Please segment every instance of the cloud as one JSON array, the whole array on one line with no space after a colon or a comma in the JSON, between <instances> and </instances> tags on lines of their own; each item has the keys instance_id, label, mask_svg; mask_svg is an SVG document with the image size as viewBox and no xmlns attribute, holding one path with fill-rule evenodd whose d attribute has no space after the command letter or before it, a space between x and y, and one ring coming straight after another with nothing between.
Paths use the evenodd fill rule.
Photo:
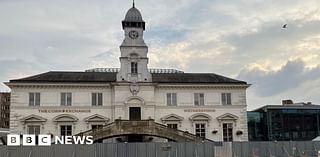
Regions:
<instances>
[{"instance_id":1,"label":"cloud","mask_svg":"<svg viewBox=\"0 0 320 157\"><path fill-rule=\"evenodd\" d=\"M252 84L251 90L256 93L256 95L264 97L272 96L277 95L281 93L296 89L298 87L309 81L318 80L320 79L320 66L310 69L305 67L305 63L300 60L292 60L294 61L289 61L277 71L266 71L258 68L258 67L251 69L245 69L241 71L238 77L240 79L245 80Z\"/></svg>"},{"instance_id":2,"label":"cloud","mask_svg":"<svg viewBox=\"0 0 320 157\"><path fill-rule=\"evenodd\" d=\"M90 61L89 65L92 66L88 68L116 68L120 66L119 63L119 55L117 51L115 50L109 50L102 53L97 54L94 56L90 57Z\"/></svg>"},{"instance_id":3,"label":"cloud","mask_svg":"<svg viewBox=\"0 0 320 157\"><path fill-rule=\"evenodd\" d=\"M266 1L230 0L226 1L208 0L166 0L158 1L140 0L136 2L136 6L141 12L146 23L145 40L149 47L149 67L156 68L174 68L183 70L187 72L211 72L238 78L253 84L248 91L249 106L254 106L260 101L274 103L280 101L282 97L294 97L304 100L300 95L310 99L320 101L311 91L318 89L319 82L318 75L320 52L320 15L320 0L310 0L306 1L296 0L270 0ZM85 0L58 0L53 2L48 0L39 1L35 0L17 1L0 1L0 52L1 58L0 81L5 81L27 75L53 70L83 70L91 68L108 67L119 67L120 45L124 37L121 24L126 12L132 5L130 0L125 1ZM285 22L289 25L287 29L280 29ZM279 86L273 88L270 80ZM284 80L289 75L293 80ZM23 63L18 67L18 62ZM304 93L299 95L299 90ZM2 66L8 63L8 67ZM19 71L25 72L19 75ZM311 81L315 86L310 85Z\"/></svg>"},{"instance_id":4,"label":"cloud","mask_svg":"<svg viewBox=\"0 0 320 157\"><path fill-rule=\"evenodd\" d=\"M320 79L314 78L314 79L306 81L302 83L298 86L297 87L293 87L290 89L272 96L262 96L258 93L257 93L255 89L255 85L252 85L247 91L247 96L248 110L253 110L265 105L281 105L283 99L284 100L290 99L294 101L295 102L311 102L314 104L320 105L320 101L319 92L320 88L319 83L320 85Z\"/></svg>"},{"instance_id":5,"label":"cloud","mask_svg":"<svg viewBox=\"0 0 320 157\"><path fill-rule=\"evenodd\" d=\"M12 79L16 79L25 77L41 73L42 71L43 73L43 68L41 65L24 61L19 59L20 60L0 60L0 80L4 81L2 82L7 82ZM0 87L1 91L9 91L9 88L6 86L1 82L0 83Z\"/></svg>"}]
</instances>

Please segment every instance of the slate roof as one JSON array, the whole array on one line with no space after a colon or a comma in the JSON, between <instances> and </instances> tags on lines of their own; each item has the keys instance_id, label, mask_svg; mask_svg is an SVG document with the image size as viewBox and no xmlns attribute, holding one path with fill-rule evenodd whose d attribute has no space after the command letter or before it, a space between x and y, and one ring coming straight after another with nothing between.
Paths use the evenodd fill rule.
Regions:
<instances>
[{"instance_id":1,"label":"slate roof","mask_svg":"<svg viewBox=\"0 0 320 157\"><path fill-rule=\"evenodd\" d=\"M155 73L157 74L152 74L152 80L153 82L162 83L213 83L218 84L216 83L223 84L229 84L227 83L234 84L246 84L246 82L233 79L229 78L219 75L211 73Z\"/></svg>"},{"instance_id":2,"label":"slate roof","mask_svg":"<svg viewBox=\"0 0 320 157\"><path fill-rule=\"evenodd\" d=\"M51 71L44 73L24 78L18 79L10 80L10 83L68 83L101 83L116 82L116 74L118 73L112 72L77 72L55 71ZM153 73L152 78L153 82L158 83L195 83L218 84L247 84L246 82L233 79L229 78L219 75L211 73Z\"/></svg>"},{"instance_id":3,"label":"slate roof","mask_svg":"<svg viewBox=\"0 0 320 157\"><path fill-rule=\"evenodd\" d=\"M104 72L70 72L62 71L64 72L56 71L51 71L49 72L43 73L41 74L28 77L20 79L10 80L10 83L13 82L34 83L32 82L45 83L63 82L70 83L77 83L75 82L84 83L86 82L91 83L96 83L115 82L116 80L116 73Z\"/></svg>"}]
</instances>

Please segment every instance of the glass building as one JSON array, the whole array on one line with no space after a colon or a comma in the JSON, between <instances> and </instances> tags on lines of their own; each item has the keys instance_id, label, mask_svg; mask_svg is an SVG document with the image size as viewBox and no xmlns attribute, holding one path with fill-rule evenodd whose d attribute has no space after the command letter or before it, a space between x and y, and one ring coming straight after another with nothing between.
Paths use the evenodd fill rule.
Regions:
<instances>
[{"instance_id":1,"label":"glass building","mask_svg":"<svg viewBox=\"0 0 320 157\"><path fill-rule=\"evenodd\" d=\"M310 103L298 103L294 104L274 105L268 105L253 111L248 112L248 131L250 141L306 141L311 140L319 136L320 129L319 125L320 121L320 105L314 105Z\"/></svg>"}]
</instances>

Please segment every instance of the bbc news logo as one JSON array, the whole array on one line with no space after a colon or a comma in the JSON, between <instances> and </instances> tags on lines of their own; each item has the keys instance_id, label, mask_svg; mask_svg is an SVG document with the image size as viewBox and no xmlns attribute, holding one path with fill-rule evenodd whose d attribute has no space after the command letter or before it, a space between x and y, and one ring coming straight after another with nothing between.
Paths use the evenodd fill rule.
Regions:
<instances>
[{"instance_id":1,"label":"bbc news logo","mask_svg":"<svg viewBox=\"0 0 320 157\"><path fill-rule=\"evenodd\" d=\"M24 146L37 146L35 145L44 146L49 146L52 144L93 144L93 136L54 136L53 140L51 135L48 135L42 134L35 136L37 135L31 134L25 134L21 136L22 135L14 134L10 134L8 135L7 136L7 145L10 146L20 146L21 144Z\"/></svg>"}]
</instances>

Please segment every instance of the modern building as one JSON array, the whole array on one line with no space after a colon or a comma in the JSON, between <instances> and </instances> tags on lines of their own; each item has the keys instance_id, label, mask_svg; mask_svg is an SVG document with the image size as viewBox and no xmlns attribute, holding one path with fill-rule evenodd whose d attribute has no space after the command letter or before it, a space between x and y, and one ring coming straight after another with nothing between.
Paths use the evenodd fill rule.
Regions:
<instances>
[{"instance_id":1,"label":"modern building","mask_svg":"<svg viewBox=\"0 0 320 157\"><path fill-rule=\"evenodd\" d=\"M0 128L9 128L10 112L10 93L8 93L0 92Z\"/></svg>"},{"instance_id":2,"label":"modern building","mask_svg":"<svg viewBox=\"0 0 320 157\"><path fill-rule=\"evenodd\" d=\"M246 89L250 86L245 82L212 73L185 73L181 71L170 69L149 69L148 47L144 41L143 34L145 30L145 23L138 9L134 5L127 12L122 23L125 38L120 46L120 68L102 68L92 69L81 72L59 71L52 71L24 78L11 80L5 84L11 88L11 103L10 132L15 133L20 133L64 135L76 134L87 130L100 128L104 125L113 123L117 120L130 120L135 121L152 119L157 123L175 129L194 134L198 136L216 141L248 141L247 131L246 96Z\"/></svg>"},{"instance_id":3,"label":"modern building","mask_svg":"<svg viewBox=\"0 0 320 157\"><path fill-rule=\"evenodd\" d=\"M7 143L7 136L9 133L9 128L0 128L0 147L2 145L6 145Z\"/></svg>"},{"instance_id":4,"label":"modern building","mask_svg":"<svg viewBox=\"0 0 320 157\"><path fill-rule=\"evenodd\" d=\"M311 103L294 103L290 100L284 100L282 105L267 105L263 107L257 109L253 111L248 112L248 120L249 140L252 141L306 141L311 140L315 138L320 135L320 105L316 105Z\"/></svg>"}]
</instances>

